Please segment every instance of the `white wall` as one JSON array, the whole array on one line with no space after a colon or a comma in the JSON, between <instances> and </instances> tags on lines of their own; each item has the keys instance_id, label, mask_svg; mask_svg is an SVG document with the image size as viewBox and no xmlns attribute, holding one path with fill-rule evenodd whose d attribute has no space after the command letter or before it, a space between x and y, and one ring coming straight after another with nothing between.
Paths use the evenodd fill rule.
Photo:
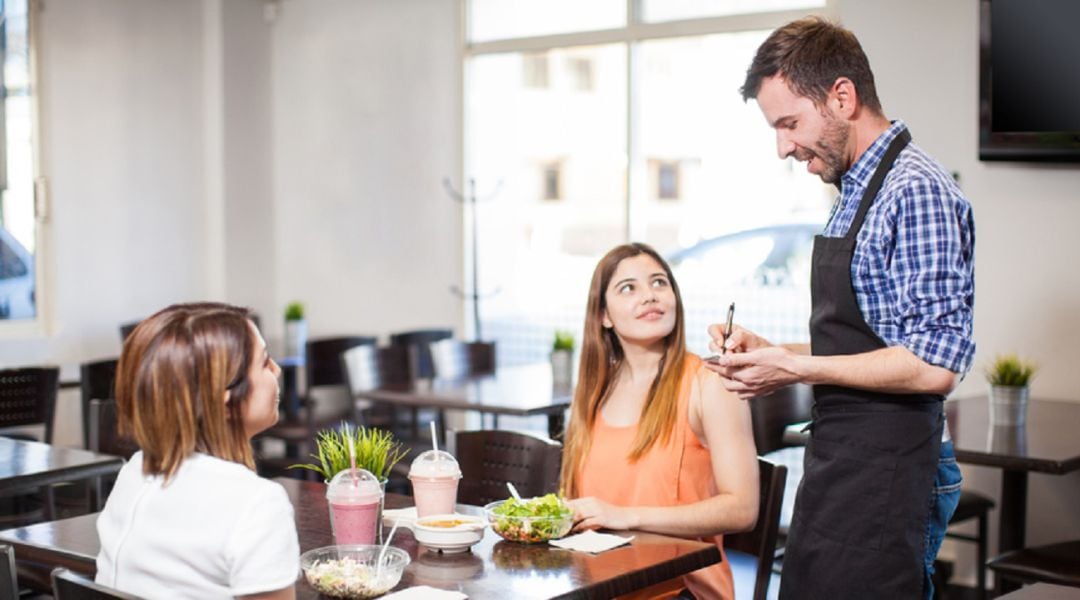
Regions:
<instances>
[{"instance_id":1,"label":"white wall","mask_svg":"<svg viewBox=\"0 0 1080 600\"><path fill-rule=\"evenodd\" d=\"M978 2L919 0L896 2L884 0L844 0L839 7L839 20L856 33L869 56L886 115L906 120L916 142L961 176L961 186L973 204L976 223L976 369L954 394L966 397L985 393L985 384L979 369L998 353L1017 352L1036 361L1042 367L1032 386L1032 396L1080 401L1076 365L1080 360L1080 273L1074 265L1080 254L1080 238L1073 229L1080 220L1080 165L1050 165L979 162L977 152L978 53ZM1030 478L1027 540L1031 545L1080 538L1080 515L1074 508L1080 499L1080 472L1062 476L1033 474ZM1000 494L1000 470L964 465L966 484L995 498ZM962 575L971 575L974 550L969 544L946 549L961 559ZM996 511L992 511L992 548L997 548Z\"/></svg>"}]
</instances>

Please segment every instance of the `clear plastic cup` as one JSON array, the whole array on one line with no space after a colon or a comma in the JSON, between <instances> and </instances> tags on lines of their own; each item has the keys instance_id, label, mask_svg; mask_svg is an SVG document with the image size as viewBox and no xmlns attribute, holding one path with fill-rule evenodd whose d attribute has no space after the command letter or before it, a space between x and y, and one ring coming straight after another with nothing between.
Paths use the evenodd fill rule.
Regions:
<instances>
[{"instance_id":1,"label":"clear plastic cup","mask_svg":"<svg viewBox=\"0 0 1080 600\"><path fill-rule=\"evenodd\" d=\"M378 544L377 535L381 518L380 509L383 497L383 489L377 478L367 470L357 468L355 480L352 476L351 471L347 469L337 474L328 485L327 493L332 529L336 544Z\"/></svg>"},{"instance_id":2,"label":"clear plastic cup","mask_svg":"<svg viewBox=\"0 0 1080 600\"><path fill-rule=\"evenodd\" d=\"M458 484L462 475L457 461L452 455L444 451L429 450L420 454L411 464L409 475L413 490L413 495L419 517L447 514L453 514L455 510Z\"/></svg>"}]
</instances>

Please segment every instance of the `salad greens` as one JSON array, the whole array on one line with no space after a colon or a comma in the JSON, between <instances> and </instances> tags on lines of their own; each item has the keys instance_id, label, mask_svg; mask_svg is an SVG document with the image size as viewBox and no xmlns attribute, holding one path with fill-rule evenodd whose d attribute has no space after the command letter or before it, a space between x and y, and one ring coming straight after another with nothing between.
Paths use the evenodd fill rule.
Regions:
<instances>
[{"instance_id":1,"label":"salad greens","mask_svg":"<svg viewBox=\"0 0 1080 600\"><path fill-rule=\"evenodd\" d=\"M505 539L524 542L540 542L562 537L567 534L572 526L572 512L562 497L550 492L545 496L523 500L511 498L491 509L494 530Z\"/></svg>"}]
</instances>

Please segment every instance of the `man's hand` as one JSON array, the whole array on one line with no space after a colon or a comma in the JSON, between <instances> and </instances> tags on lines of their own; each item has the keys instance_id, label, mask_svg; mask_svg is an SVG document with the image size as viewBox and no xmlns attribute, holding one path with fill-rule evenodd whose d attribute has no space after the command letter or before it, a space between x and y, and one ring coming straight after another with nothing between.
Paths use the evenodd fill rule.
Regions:
<instances>
[{"instance_id":1,"label":"man's hand","mask_svg":"<svg viewBox=\"0 0 1080 600\"><path fill-rule=\"evenodd\" d=\"M728 338L726 345L728 352L744 352L772 346L772 343L752 332L737 325L733 325L731 334ZM712 340L709 346L710 350L719 354L723 353L722 349L725 344L723 339L724 325L720 324L714 324L708 327L708 332Z\"/></svg>"},{"instance_id":2,"label":"man's hand","mask_svg":"<svg viewBox=\"0 0 1080 600\"><path fill-rule=\"evenodd\" d=\"M744 400L769 393L779 388L802 380L795 369L798 354L782 346L767 346L741 353L729 353L720 357L716 362L707 362L706 367L720 375L723 386ZM762 339L754 335L757 340Z\"/></svg>"}]
</instances>

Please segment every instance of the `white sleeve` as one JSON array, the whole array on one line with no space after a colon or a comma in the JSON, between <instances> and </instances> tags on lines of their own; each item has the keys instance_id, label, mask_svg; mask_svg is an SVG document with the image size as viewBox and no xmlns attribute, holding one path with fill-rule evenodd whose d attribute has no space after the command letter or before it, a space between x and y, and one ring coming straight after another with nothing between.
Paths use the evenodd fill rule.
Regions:
<instances>
[{"instance_id":1,"label":"white sleeve","mask_svg":"<svg viewBox=\"0 0 1080 600\"><path fill-rule=\"evenodd\" d=\"M237 596L279 590L295 584L299 571L299 548L292 505L284 489L279 484L263 485L240 514L236 525L225 549L229 567L229 586L233 595Z\"/></svg>"}]
</instances>

